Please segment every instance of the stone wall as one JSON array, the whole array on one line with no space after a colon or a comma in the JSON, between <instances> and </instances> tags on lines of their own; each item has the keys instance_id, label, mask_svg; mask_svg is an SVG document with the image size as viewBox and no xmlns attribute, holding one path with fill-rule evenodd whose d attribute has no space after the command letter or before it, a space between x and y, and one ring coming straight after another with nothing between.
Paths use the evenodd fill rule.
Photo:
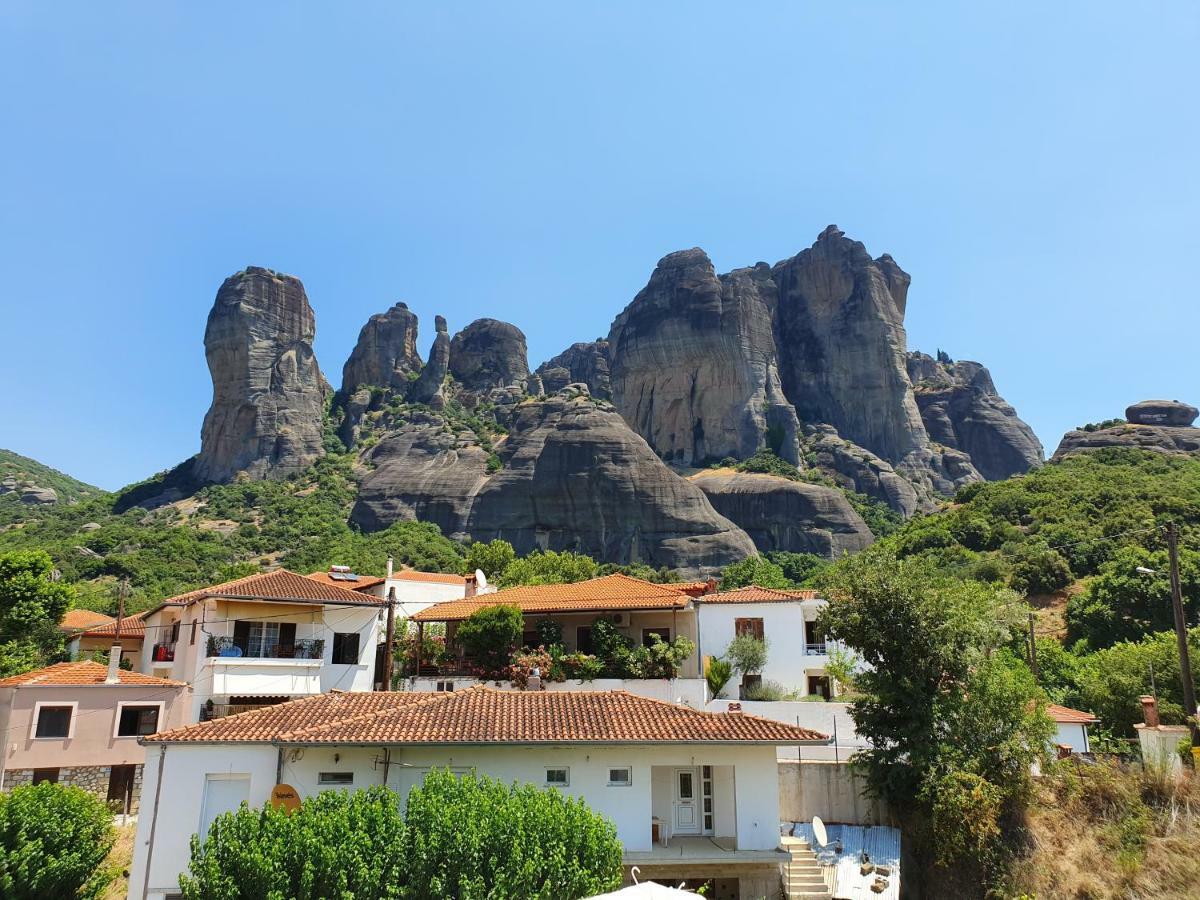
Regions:
<instances>
[{"instance_id":1,"label":"stone wall","mask_svg":"<svg viewBox=\"0 0 1200 900\"><path fill-rule=\"evenodd\" d=\"M795 761L782 759L778 761L781 821L806 822L817 816L829 823L864 825L894 825L889 809L883 802L864 796L865 781L853 773L848 764L823 761Z\"/></svg>"},{"instance_id":2,"label":"stone wall","mask_svg":"<svg viewBox=\"0 0 1200 900\"><path fill-rule=\"evenodd\" d=\"M59 767L57 783L79 787L103 800L107 800L111 771L111 766L83 766L79 767ZM32 784L36 769L11 769L4 772L4 788L9 789L24 785ZM139 764L135 766L131 805L130 813L138 812L142 784L143 766Z\"/></svg>"}]
</instances>

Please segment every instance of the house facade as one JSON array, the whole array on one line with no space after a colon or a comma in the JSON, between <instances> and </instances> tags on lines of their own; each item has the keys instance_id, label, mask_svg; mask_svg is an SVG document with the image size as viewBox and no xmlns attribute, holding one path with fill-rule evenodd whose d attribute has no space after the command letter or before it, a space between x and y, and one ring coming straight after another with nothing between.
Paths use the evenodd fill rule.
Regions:
<instances>
[{"instance_id":1,"label":"house facade","mask_svg":"<svg viewBox=\"0 0 1200 900\"><path fill-rule=\"evenodd\" d=\"M279 569L206 588L168 599L144 615L146 636L138 669L145 674L186 682L192 688L188 721L213 718L299 697L332 691L371 691L376 683L377 647L384 637L384 601L371 594L347 589Z\"/></svg>"},{"instance_id":2,"label":"house facade","mask_svg":"<svg viewBox=\"0 0 1200 900\"><path fill-rule=\"evenodd\" d=\"M1091 713L1073 709L1055 704L1047 704L1046 713L1056 725L1056 733L1052 743L1055 748L1066 748L1069 753L1091 753L1088 727L1099 723L1099 719Z\"/></svg>"},{"instance_id":3,"label":"house facade","mask_svg":"<svg viewBox=\"0 0 1200 900\"><path fill-rule=\"evenodd\" d=\"M579 797L613 822L625 850L625 865L668 878L707 880L714 864L749 897L777 895L786 854L780 847L777 744L824 744L826 737L810 730L737 712L707 713L618 691L503 691L481 686L451 693L386 692L324 695L144 738L150 758L130 880L130 898L166 898L175 893L192 833L205 833L216 816L243 803L261 807L278 783L290 785L303 799L330 788L352 790L382 783L404 797L435 767L478 772L501 780L554 788Z\"/></svg>"},{"instance_id":4,"label":"house facade","mask_svg":"<svg viewBox=\"0 0 1200 900\"><path fill-rule=\"evenodd\" d=\"M102 653L106 656L118 636L116 618L104 614L82 609L73 609L66 614L59 627L67 636L67 649L72 659L88 658L96 653ZM122 648L122 659L135 667L140 656L145 634L143 617L139 614L122 618L120 625L119 642Z\"/></svg>"},{"instance_id":5,"label":"house facade","mask_svg":"<svg viewBox=\"0 0 1200 900\"><path fill-rule=\"evenodd\" d=\"M187 705L187 686L183 682L160 679L84 660L59 664L0 680L0 732L5 735L0 771L0 790L45 781L76 785L117 806L124 813L138 812L145 751L138 738L184 724Z\"/></svg>"}]
</instances>

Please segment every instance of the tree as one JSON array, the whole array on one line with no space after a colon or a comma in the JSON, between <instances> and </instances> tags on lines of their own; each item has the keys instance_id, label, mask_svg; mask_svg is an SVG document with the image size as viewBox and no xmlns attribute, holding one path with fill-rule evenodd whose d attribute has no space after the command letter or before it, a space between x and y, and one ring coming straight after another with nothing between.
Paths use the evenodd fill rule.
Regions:
<instances>
[{"instance_id":1,"label":"tree","mask_svg":"<svg viewBox=\"0 0 1200 900\"><path fill-rule=\"evenodd\" d=\"M720 697L721 693L733 675L733 665L723 657L716 657L709 660L708 666L705 672L705 676L709 690L714 699Z\"/></svg>"},{"instance_id":2,"label":"tree","mask_svg":"<svg viewBox=\"0 0 1200 900\"><path fill-rule=\"evenodd\" d=\"M0 553L0 676L15 674L38 667L63 650L63 638L57 627L66 612L73 606L74 588L52 580L53 563L49 555L41 550Z\"/></svg>"},{"instance_id":3,"label":"tree","mask_svg":"<svg viewBox=\"0 0 1200 900\"><path fill-rule=\"evenodd\" d=\"M481 608L459 624L455 638L486 675L493 676L501 675L508 667L512 654L519 645L523 632L524 620L520 608L513 605L501 604Z\"/></svg>"},{"instance_id":4,"label":"tree","mask_svg":"<svg viewBox=\"0 0 1200 900\"><path fill-rule=\"evenodd\" d=\"M103 802L81 789L46 782L35 786L21 786L0 795L0 895L8 900L61 900L65 898L97 898L104 894L115 873L101 868L115 840L111 813Z\"/></svg>"},{"instance_id":5,"label":"tree","mask_svg":"<svg viewBox=\"0 0 1200 900\"><path fill-rule=\"evenodd\" d=\"M516 560L515 552L510 542L500 539L495 539L489 542L476 542L469 545L466 552L465 566L468 572L473 572L478 569L491 581L498 581L507 567Z\"/></svg>"},{"instance_id":6,"label":"tree","mask_svg":"<svg viewBox=\"0 0 1200 900\"><path fill-rule=\"evenodd\" d=\"M769 645L765 639L761 639L749 634L742 634L736 636L727 647L725 655L731 662L735 670L744 675L750 675L761 672L767 663Z\"/></svg>"},{"instance_id":7,"label":"tree","mask_svg":"<svg viewBox=\"0 0 1200 900\"><path fill-rule=\"evenodd\" d=\"M588 556L568 551L534 551L525 557L515 560L505 567L499 582L503 586L572 583L596 577L598 567L596 562Z\"/></svg>"},{"instance_id":8,"label":"tree","mask_svg":"<svg viewBox=\"0 0 1200 900\"><path fill-rule=\"evenodd\" d=\"M1053 726L1040 708L1040 693L1032 674L1020 659L1003 649L1011 640L1025 608L1016 595L993 585L950 577L922 558L899 559L886 548L874 547L834 565L819 578L828 602L817 627L853 650L866 665L856 675L857 696L850 709L859 736L870 745L853 759L865 776L869 791L920 823L914 829L926 854L974 860L987 876L997 864L1000 818L1023 802L1029 793L1029 764L1042 755Z\"/></svg>"},{"instance_id":9,"label":"tree","mask_svg":"<svg viewBox=\"0 0 1200 900\"><path fill-rule=\"evenodd\" d=\"M260 809L241 808L216 818L206 838L192 837L189 871L180 878L181 891L187 900L236 900L273 897L311 900L358 897L397 898L404 896L407 864L404 854L405 825L401 816L399 798L384 786L349 792L327 791L304 800L299 810L291 814L267 805Z\"/></svg>"},{"instance_id":10,"label":"tree","mask_svg":"<svg viewBox=\"0 0 1200 900\"><path fill-rule=\"evenodd\" d=\"M781 589L791 589L793 585L780 566L761 555L754 555L726 567L722 573L720 589L724 591L752 585L768 588Z\"/></svg>"},{"instance_id":11,"label":"tree","mask_svg":"<svg viewBox=\"0 0 1200 900\"><path fill-rule=\"evenodd\" d=\"M612 890L620 885L622 849L613 824L590 809L581 799L529 785L509 785L472 773L457 777L445 770L434 770L408 795L402 852L409 886L404 896L424 900L455 898L462 900L505 900L518 897L533 900L573 900Z\"/></svg>"},{"instance_id":12,"label":"tree","mask_svg":"<svg viewBox=\"0 0 1200 900\"><path fill-rule=\"evenodd\" d=\"M784 551L771 551L765 554L768 560L778 566L792 586L797 587L807 584L811 578L830 564L829 560L812 553L800 553Z\"/></svg>"},{"instance_id":13,"label":"tree","mask_svg":"<svg viewBox=\"0 0 1200 900\"><path fill-rule=\"evenodd\" d=\"M1010 587L1023 594L1048 594L1060 590L1070 584L1074 579L1068 563L1058 552L1043 544L1032 544L1027 543L1019 546L1010 556L1011 573L1010 578Z\"/></svg>"}]
</instances>

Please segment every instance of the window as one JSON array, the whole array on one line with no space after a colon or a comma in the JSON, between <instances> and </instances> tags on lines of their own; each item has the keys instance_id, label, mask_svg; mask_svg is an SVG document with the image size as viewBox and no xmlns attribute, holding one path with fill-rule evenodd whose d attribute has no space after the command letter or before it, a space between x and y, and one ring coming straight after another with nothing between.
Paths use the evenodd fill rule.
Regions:
<instances>
[{"instance_id":1,"label":"window","mask_svg":"<svg viewBox=\"0 0 1200 900\"><path fill-rule=\"evenodd\" d=\"M179 636L180 622L177 620L172 623L170 634L169 643L173 644L177 642Z\"/></svg>"},{"instance_id":2,"label":"window","mask_svg":"<svg viewBox=\"0 0 1200 900\"><path fill-rule=\"evenodd\" d=\"M75 709L74 705L67 705L57 706L47 705L37 707L36 715L35 738L52 738L63 739L71 736L73 714Z\"/></svg>"},{"instance_id":3,"label":"window","mask_svg":"<svg viewBox=\"0 0 1200 900\"><path fill-rule=\"evenodd\" d=\"M57 783L59 778L59 768L40 768L33 771L32 784L36 785L44 782Z\"/></svg>"},{"instance_id":4,"label":"window","mask_svg":"<svg viewBox=\"0 0 1200 900\"><path fill-rule=\"evenodd\" d=\"M569 769L565 767L560 767L556 768L546 768L545 784L549 786L555 786L564 787L569 785Z\"/></svg>"},{"instance_id":5,"label":"window","mask_svg":"<svg viewBox=\"0 0 1200 900\"><path fill-rule=\"evenodd\" d=\"M455 683L451 680L440 680L436 682L435 689L438 692L453 692L455 688Z\"/></svg>"},{"instance_id":6,"label":"window","mask_svg":"<svg viewBox=\"0 0 1200 900\"><path fill-rule=\"evenodd\" d=\"M194 620L191 624L189 644L193 645L195 644L198 627L198 622Z\"/></svg>"},{"instance_id":7,"label":"window","mask_svg":"<svg viewBox=\"0 0 1200 900\"><path fill-rule=\"evenodd\" d=\"M242 652L243 656L258 658L290 658L295 643L296 623L245 621L235 621L233 642Z\"/></svg>"},{"instance_id":8,"label":"window","mask_svg":"<svg viewBox=\"0 0 1200 900\"><path fill-rule=\"evenodd\" d=\"M608 782L609 786L630 786L632 782L632 777L631 768L627 767L609 768Z\"/></svg>"},{"instance_id":9,"label":"window","mask_svg":"<svg viewBox=\"0 0 1200 900\"><path fill-rule=\"evenodd\" d=\"M764 640L764 623L762 618L735 618L735 636L750 635L760 640Z\"/></svg>"},{"instance_id":10,"label":"window","mask_svg":"<svg viewBox=\"0 0 1200 900\"><path fill-rule=\"evenodd\" d=\"M536 649L541 643L540 635L538 631L524 631L522 637L522 647L528 649Z\"/></svg>"},{"instance_id":11,"label":"window","mask_svg":"<svg viewBox=\"0 0 1200 900\"><path fill-rule=\"evenodd\" d=\"M337 664L356 665L359 661L359 641L360 635L356 632L348 633L335 633L333 637L333 648L332 663Z\"/></svg>"},{"instance_id":12,"label":"window","mask_svg":"<svg viewBox=\"0 0 1200 900\"><path fill-rule=\"evenodd\" d=\"M118 711L118 720L117 737L133 737L154 734L158 729L158 722L161 708L159 704L149 705L125 705L121 704Z\"/></svg>"},{"instance_id":13,"label":"window","mask_svg":"<svg viewBox=\"0 0 1200 900\"><path fill-rule=\"evenodd\" d=\"M592 638L592 630L590 626L582 626L577 628L576 633L576 648L578 652L591 655L593 651Z\"/></svg>"},{"instance_id":14,"label":"window","mask_svg":"<svg viewBox=\"0 0 1200 900\"><path fill-rule=\"evenodd\" d=\"M352 785L354 780L352 772L320 772L318 776L318 785L345 786Z\"/></svg>"},{"instance_id":15,"label":"window","mask_svg":"<svg viewBox=\"0 0 1200 900\"><path fill-rule=\"evenodd\" d=\"M654 646L656 638L665 643L670 643L670 629L663 627L658 627L654 628L642 628L642 642L645 647L649 648Z\"/></svg>"}]
</instances>

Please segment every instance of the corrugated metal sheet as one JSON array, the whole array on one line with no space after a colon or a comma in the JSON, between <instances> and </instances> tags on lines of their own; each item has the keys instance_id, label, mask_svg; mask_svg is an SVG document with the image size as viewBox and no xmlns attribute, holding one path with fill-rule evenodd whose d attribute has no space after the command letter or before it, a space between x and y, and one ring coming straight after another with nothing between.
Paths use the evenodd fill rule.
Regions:
<instances>
[{"instance_id":1,"label":"corrugated metal sheet","mask_svg":"<svg viewBox=\"0 0 1200 900\"><path fill-rule=\"evenodd\" d=\"M899 829L885 826L826 825L829 844L818 848L813 837L811 822L795 824L794 834L807 840L824 866L833 869L833 895L836 900L899 900L901 839ZM879 893L872 892L871 887L877 875L860 875L861 855L864 850L874 864L887 866L891 869L886 889ZM842 852L836 853L836 843L841 840Z\"/></svg>"}]
</instances>

